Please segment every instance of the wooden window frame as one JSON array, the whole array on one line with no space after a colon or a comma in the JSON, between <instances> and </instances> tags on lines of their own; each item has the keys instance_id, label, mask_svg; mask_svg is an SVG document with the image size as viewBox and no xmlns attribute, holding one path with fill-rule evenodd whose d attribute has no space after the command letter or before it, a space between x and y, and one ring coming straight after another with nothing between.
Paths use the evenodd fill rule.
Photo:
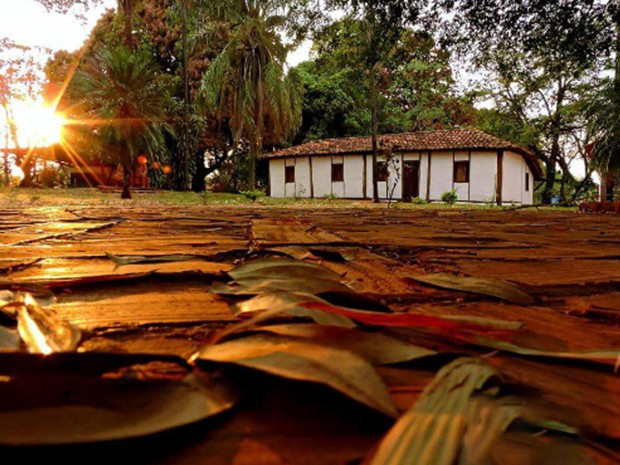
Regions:
<instances>
[{"instance_id":1,"label":"wooden window frame","mask_svg":"<svg viewBox=\"0 0 620 465\"><path fill-rule=\"evenodd\" d=\"M291 165L289 166L285 166L285 184L294 184L295 182L295 165Z\"/></svg>"},{"instance_id":2,"label":"wooden window frame","mask_svg":"<svg viewBox=\"0 0 620 465\"><path fill-rule=\"evenodd\" d=\"M331 182L344 182L344 163L340 162L334 162L331 166Z\"/></svg>"},{"instance_id":3,"label":"wooden window frame","mask_svg":"<svg viewBox=\"0 0 620 465\"><path fill-rule=\"evenodd\" d=\"M470 160L459 160L454 162L453 169L453 183L470 183ZM465 172L465 180L457 179L457 174L459 171L457 167L461 165L466 167Z\"/></svg>"},{"instance_id":4,"label":"wooden window frame","mask_svg":"<svg viewBox=\"0 0 620 465\"><path fill-rule=\"evenodd\" d=\"M525 191L528 192L530 191L530 173L526 171L525 176Z\"/></svg>"}]
</instances>

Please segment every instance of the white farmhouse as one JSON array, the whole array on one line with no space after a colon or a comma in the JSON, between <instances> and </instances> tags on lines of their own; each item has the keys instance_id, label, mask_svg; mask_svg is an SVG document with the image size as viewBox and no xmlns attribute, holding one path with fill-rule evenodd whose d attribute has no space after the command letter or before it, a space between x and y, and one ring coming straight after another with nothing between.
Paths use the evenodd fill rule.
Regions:
<instances>
[{"instance_id":1,"label":"white farmhouse","mask_svg":"<svg viewBox=\"0 0 620 465\"><path fill-rule=\"evenodd\" d=\"M380 198L408 200L419 198L429 201L439 201L444 192L455 190L460 202L483 202L533 204L534 180L542 180L543 174L540 165L531 153L519 146L475 129L455 129L383 135L379 137L378 189ZM372 149L370 136L315 141L262 155L269 162L270 192L271 197L323 197L327 195L353 199L372 198Z\"/></svg>"}]
</instances>

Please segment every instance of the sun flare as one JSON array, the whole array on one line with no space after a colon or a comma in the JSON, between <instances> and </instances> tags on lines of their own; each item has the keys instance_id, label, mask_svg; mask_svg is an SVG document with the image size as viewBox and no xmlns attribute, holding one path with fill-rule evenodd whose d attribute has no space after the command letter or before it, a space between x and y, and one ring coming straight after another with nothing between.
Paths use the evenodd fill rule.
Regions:
<instances>
[{"instance_id":1,"label":"sun flare","mask_svg":"<svg viewBox=\"0 0 620 465\"><path fill-rule=\"evenodd\" d=\"M55 112L53 108L46 106L40 101L20 102L13 105L14 117L15 122L18 132L18 136L21 144L30 147L43 147L52 145L61 142L61 137L62 129L65 122L64 118Z\"/></svg>"}]
</instances>

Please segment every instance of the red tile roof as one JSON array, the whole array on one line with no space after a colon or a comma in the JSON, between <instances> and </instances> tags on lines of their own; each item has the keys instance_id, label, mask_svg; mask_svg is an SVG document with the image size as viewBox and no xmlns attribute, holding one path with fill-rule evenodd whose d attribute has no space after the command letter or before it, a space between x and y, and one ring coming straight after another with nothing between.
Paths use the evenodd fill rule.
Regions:
<instances>
[{"instance_id":1,"label":"red tile roof","mask_svg":"<svg viewBox=\"0 0 620 465\"><path fill-rule=\"evenodd\" d=\"M515 144L475 129L452 129L450 130L420 131L407 133L382 135L378 138L380 150L385 149L396 152L471 150L494 150L501 149L515 151L523 156L537 179L542 177L542 171L536 158L527 150ZM268 159L304 156L317 156L370 153L372 149L370 136L359 136L315 141L295 146L269 153L265 153L261 156Z\"/></svg>"}]
</instances>

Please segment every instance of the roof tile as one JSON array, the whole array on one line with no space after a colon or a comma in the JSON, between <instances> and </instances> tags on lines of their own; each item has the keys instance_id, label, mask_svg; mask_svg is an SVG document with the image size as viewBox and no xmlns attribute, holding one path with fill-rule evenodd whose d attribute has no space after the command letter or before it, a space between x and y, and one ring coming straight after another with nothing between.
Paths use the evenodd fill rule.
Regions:
<instances>
[{"instance_id":1,"label":"roof tile","mask_svg":"<svg viewBox=\"0 0 620 465\"><path fill-rule=\"evenodd\" d=\"M452 129L448 130L421 131L405 133L380 135L378 138L379 149L395 152L411 151L470 150L495 150L500 149L511 150L523 155L537 177L542 175L542 171L535 157L526 149L510 142L475 129ZM358 136L314 141L269 153L263 153L262 157L270 159L313 155L317 156L368 153L372 151L371 136Z\"/></svg>"}]
</instances>

